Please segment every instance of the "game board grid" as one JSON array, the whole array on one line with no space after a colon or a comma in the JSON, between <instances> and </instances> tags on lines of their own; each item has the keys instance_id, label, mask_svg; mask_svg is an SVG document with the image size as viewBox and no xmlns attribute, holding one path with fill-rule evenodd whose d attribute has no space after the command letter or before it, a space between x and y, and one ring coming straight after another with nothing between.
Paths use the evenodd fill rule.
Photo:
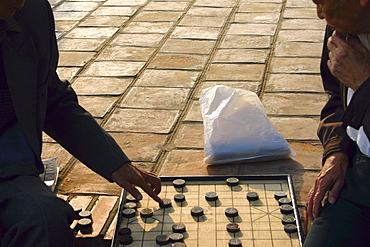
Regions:
<instances>
[{"instance_id":1,"label":"game board grid","mask_svg":"<svg viewBox=\"0 0 370 247\"><path fill-rule=\"evenodd\" d=\"M155 239L158 234L172 234L172 224L183 222L186 226L187 230L184 234L185 241L188 247L205 246L227 246L228 240L234 237L240 238L243 242L243 246L261 246L265 247L270 246L278 247L287 246L300 246L298 234L285 234L281 220L282 215L280 212L278 203L274 198L274 193L281 190L286 191L290 195L288 186L286 181L268 181L241 181L238 186L232 187L225 184L215 184L217 181L202 181L200 186L198 181L187 181L186 187L180 189L173 187L171 182L163 183L161 196L172 200L173 207L166 209L160 209L157 203L150 199L144 194L144 198L141 202L140 208L148 207L154 210L153 218L143 220L138 216L132 219L123 219L121 226L131 227L134 243L125 246L135 247L160 246L155 244ZM229 207L237 207L235 208L247 207L247 213L239 209L239 216L230 218L225 216L225 209ZM197 219L190 215L190 209L195 206L199 206L204 209L205 215ZM242 230L237 233L228 233L226 230L226 224L231 222L238 223ZM249 203L245 194L250 191L254 191L259 193L260 201ZM209 202L205 200L204 195L210 191L218 192L219 200L215 202ZM180 205L173 200L173 196L178 193L184 193L186 196L186 206ZM163 247L172 246L170 244Z\"/></svg>"}]
</instances>

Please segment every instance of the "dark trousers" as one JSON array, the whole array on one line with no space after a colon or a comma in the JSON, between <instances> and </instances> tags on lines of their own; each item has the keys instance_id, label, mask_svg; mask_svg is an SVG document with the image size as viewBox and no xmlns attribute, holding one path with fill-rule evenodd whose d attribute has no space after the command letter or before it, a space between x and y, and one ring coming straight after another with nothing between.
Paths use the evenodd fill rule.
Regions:
<instances>
[{"instance_id":1,"label":"dark trousers","mask_svg":"<svg viewBox=\"0 0 370 247\"><path fill-rule=\"evenodd\" d=\"M74 246L74 234L70 227L74 217L74 211L68 203L58 197L36 176L20 176L10 179L0 179L0 238L2 247L31 247L35 246L40 247L65 247Z\"/></svg>"},{"instance_id":2,"label":"dark trousers","mask_svg":"<svg viewBox=\"0 0 370 247\"><path fill-rule=\"evenodd\" d=\"M304 247L365 247L370 246L370 158L359 154L353 159L353 165L348 168L344 185L339 198L334 205L327 203L323 208L318 217L314 221L304 243Z\"/></svg>"}]
</instances>

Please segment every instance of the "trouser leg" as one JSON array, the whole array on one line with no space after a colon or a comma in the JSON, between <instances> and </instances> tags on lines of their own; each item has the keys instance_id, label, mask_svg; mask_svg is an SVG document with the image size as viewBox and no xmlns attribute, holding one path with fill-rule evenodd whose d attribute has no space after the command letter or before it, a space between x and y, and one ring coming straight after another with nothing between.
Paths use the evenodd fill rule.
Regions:
<instances>
[{"instance_id":1,"label":"trouser leg","mask_svg":"<svg viewBox=\"0 0 370 247\"><path fill-rule=\"evenodd\" d=\"M55 195L37 176L20 176L13 179L5 180L0 180L0 222L1 246L13 247L31 247L35 246L40 247L47 247L51 246L56 247L65 247L74 246L74 234L70 227L71 222L73 221L74 215L73 210L69 204Z\"/></svg>"}]
</instances>

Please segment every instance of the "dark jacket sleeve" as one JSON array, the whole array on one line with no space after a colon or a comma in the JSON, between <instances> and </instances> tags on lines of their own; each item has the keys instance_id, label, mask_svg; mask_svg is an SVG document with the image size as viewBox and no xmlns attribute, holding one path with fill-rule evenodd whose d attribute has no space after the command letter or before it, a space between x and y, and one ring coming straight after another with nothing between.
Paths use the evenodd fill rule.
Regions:
<instances>
[{"instance_id":1,"label":"dark jacket sleeve","mask_svg":"<svg viewBox=\"0 0 370 247\"><path fill-rule=\"evenodd\" d=\"M77 97L70 85L67 81L61 81L56 72L58 60L58 54L53 15L50 6L48 6L50 41L51 45L51 51L48 80L48 96L45 120L44 131L53 138L80 161L99 174L111 181L111 174L121 165L129 161L127 157L112 137L104 130L101 127L89 113L78 104Z\"/></svg>"},{"instance_id":2,"label":"dark jacket sleeve","mask_svg":"<svg viewBox=\"0 0 370 247\"><path fill-rule=\"evenodd\" d=\"M355 153L355 144L347 135L342 121L342 117L346 110L346 102L344 102L346 98L346 91L344 86L339 81L339 80L332 75L327 65L328 57L329 52L327 48L327 43L328 39L334 31L327 27L325 36L323 49L320 67L321 75L325 91L329 95L329 99L323 109L322 108L320 123L318 130L318 135L323 146L324 150L323 157L323 162L330 155L337 152L341 152L346 154L350 157Z\"/></svg>"}]
</instances>

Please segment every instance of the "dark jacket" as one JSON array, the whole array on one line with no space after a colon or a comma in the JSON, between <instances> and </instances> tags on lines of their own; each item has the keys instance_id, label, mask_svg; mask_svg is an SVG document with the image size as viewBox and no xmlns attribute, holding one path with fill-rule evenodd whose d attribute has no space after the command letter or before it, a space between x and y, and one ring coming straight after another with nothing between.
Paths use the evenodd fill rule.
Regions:
<instances>
[{"instance_id":1,"label":"dark jacket","mask_svg":"<svg viewBox=\"0 0 370 247\"><path fill-rule=\"evenodd\" d=\"M110 175L121 165L129 160L111 136L102 129L88 112L77 103L77 96L67 81L61 81L56 73L58 54L53 15L49 3L45 0L27 0L24 7L15 14L14 18L21 28L21 32L8 31L6 40L1 45L8 84L17 118L34 152L37 161L37 166L42 169L40 160L42 145L42 131L44 131L59 143L78 159L95 171L111 181Z\"/></svg>"},{"instance_id":2,"label":"dark jacket","mask_svg":"<svg viewBox=\"0 0 370 247\"><path fill-rule=\"evenodd\" d=\"M330 95L330 99L324 107L321 113L321 121L318 131L318 135L324 147L324 160L331 154L338 152L346 153L350 158L356 153L356 144L346 135L346 127L349 125L357 129L361 126L364 126L364 130L369 140L370 138L370 78L365 81L356 91L348 108L346 105L347 94L348 88L341 84L338 79L333 76L329 70L327 65L329 50L328 52L327 43L328 39L334 31L327 27L325 37L320 69L325 91Z\"/></svg>"}]
</instances>

